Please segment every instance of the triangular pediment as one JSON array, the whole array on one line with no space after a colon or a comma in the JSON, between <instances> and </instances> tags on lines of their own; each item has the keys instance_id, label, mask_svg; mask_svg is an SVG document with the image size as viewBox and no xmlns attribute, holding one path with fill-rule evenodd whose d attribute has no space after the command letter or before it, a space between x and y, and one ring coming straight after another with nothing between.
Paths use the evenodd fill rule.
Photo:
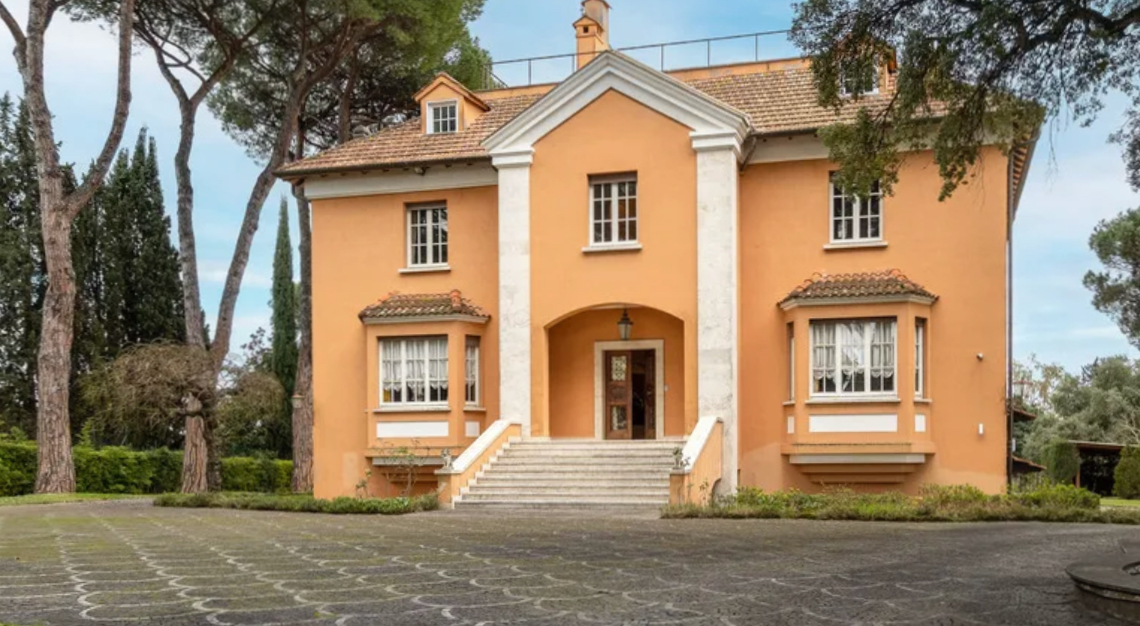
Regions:
<instances>
[{"instance_id":1,"label":"triangular pediment","mask_svg":"<svg viewBox=\"0 0 1140 626\"><path fill-rule=\"evenodd\" d=\"M536 142L605 93L614 90L690 128L695 139L702 137L732 137L741 142L752 124L746 114L688 85L616 51L606 51L552 90L485 140L482 145L493 157L497 154L515 154L532 150Z\"/></svg>"}]
</instances>

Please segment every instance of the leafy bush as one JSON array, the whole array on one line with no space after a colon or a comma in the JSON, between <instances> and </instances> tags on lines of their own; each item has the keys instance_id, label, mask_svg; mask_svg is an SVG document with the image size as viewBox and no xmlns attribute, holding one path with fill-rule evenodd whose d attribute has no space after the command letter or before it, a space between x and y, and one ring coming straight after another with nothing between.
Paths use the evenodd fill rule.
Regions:
<instances>
[{"instance_id":1,"label":"leafy bush","mask_svg":"<svg viewBox=\"0 0 1140 626\"><path fill-rule=\"evenodd\" d=\"M1068 484L1054 484L1036 488L1030 491L1013 493L1010 498L1017 503L1027 507L1089 510L1100 510L1100 497L1090 491Z\"/></svg>"},{"instance_id":2,"label":"leafy bush","mask_svg":"<svg viewBox=\"0 0 1140 626\"><path fill-rule=\"evenodd\" d=\"M237 493L192 494L171 494L159 495L154 501L155 506L194 508L221 508L338 514L377 514L386 515L401 514L438 509L439 503L435 494L431 494L409 498L404 497L386 498L362 498L340 497L330 500L316 499L309 495L280 495Z\"/></svg>"},{"instance_id":3,"label":"leafy bush","mask_svg":"<svg viewBox=\"0 0 1140 626\"><path fill-rule=\"evenodd\" d=\"M794 490L767 493L755 488L742 488L734 495L707 506L690 504L667 507L663 516L677 518L700 517L815 519L824 520L909 521L973 521L1030 520L1063 522L1140 524L1140 510L1101 510L1099 497L1091 492L1066 484L1045 484L1006 495L989 495L974 487L966 485L929 485L922 488L920 497L912 497L897 492L862 494L842 489L816 494L807 494Z\"/></svg>"},{"instance_id":4,"label":"leafy bush","mask_svg":"<svg viewBox=\"0 0 1140 626\"><path fill-rule=\"evenodd\" d=\"M76 472L77 492L84 493L128 494L157 494L177 491L181 484L182 452L165 449L137 451L121 447L96 448L77 446L72 449ZM222 463L223 488L236 491L257 491L276 492L289 490L292 470L292 462L271 459L227 458ZM29 494L33 491L37 469L37 453L35 444L30 442L0 442L0 497Z\"/></svg>"},{"instance_id":5,"label":"leafy bush","mask_svg":"<svg viewBox=\"0 0 1140 626\"><path fill-rule=\"evenodd\" d=\"M1113 495L1120 498L1133 499L1140 498L1140 447L1127 447L1122 451L1120 460L1115 469Z\"/></svg>"},{"instance_id":6,"label":"leafy bush","mask_svg":"<svg viewBox=\"0 0 1140 626\"><path fill-rule=\"evenodd\" d=\"M1080 454L1074 445L1064 440L1055 440L1049 444L1045 451L1044 460L1049 478L1058 483L1070 483L1074 481L1080 468Z\"/></svg>"}]
</instances>

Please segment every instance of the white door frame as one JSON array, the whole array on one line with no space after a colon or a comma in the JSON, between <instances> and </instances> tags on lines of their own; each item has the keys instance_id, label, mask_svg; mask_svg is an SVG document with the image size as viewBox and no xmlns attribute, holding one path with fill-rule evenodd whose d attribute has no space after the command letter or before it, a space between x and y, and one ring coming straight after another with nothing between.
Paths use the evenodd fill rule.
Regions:
<instances>
[{"instance_id":1,"label":"white door frame","mask_svg":"<svg viewBox=\"0 0 1140 626\"><path fill-rule=\"evenodd\" d=\"M646 340L612 341L595 341L594 346L595 376L595 439L604 439L604 395L605 389L603 356L606 350L655 350L655 440L664 440L665 409L664 354L664 339L648 339Z\"/></svg>"}]
</instances>

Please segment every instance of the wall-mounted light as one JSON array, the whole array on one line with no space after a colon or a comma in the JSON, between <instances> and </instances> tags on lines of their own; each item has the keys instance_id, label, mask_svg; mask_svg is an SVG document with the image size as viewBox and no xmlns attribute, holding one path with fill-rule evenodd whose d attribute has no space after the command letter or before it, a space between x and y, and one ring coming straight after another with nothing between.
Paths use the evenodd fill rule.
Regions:
<instances>
[{"instance_id":1,"label":"wall-mounted light","mask_svg":"<svg viewBox=\"0 0 1140 626\"><path fill-rule=\"evenodd\" d=\"M303 406L304 396L300 394L296 394L291 397L292 403L292 408L300 410Z\"/></svg>"},{"instance_id":2,"label":"wall-mounted light","mask_svg":"<svg viewBox=\"0 0 1140 626\"><path fill-rule=\"evenodd\" d=\"M620 340L624 341L628 341L631 335L633 323L631 319L629 318L627 309L623 309L623 314L617 324L618 326Z\"/></svg>"}]
</instances>

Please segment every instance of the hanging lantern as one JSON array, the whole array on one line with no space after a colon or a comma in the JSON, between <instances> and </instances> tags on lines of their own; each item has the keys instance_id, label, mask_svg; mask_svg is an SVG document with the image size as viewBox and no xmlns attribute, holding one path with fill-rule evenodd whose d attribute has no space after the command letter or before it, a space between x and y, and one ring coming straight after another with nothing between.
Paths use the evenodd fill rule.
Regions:
<instances>
[{"instance_id":1,"label":"hanging lantern","mask_svg":"<svg viewBox=\"0 0 1140 626\"><path fill-rule=\"evenodd\" d=\"M619 338L623 341L628 341L631 335L633 323L631 319L629 318L627 309L623 309L623 313L622 316L618 322Z\"/></svg>"}]
</instances>

